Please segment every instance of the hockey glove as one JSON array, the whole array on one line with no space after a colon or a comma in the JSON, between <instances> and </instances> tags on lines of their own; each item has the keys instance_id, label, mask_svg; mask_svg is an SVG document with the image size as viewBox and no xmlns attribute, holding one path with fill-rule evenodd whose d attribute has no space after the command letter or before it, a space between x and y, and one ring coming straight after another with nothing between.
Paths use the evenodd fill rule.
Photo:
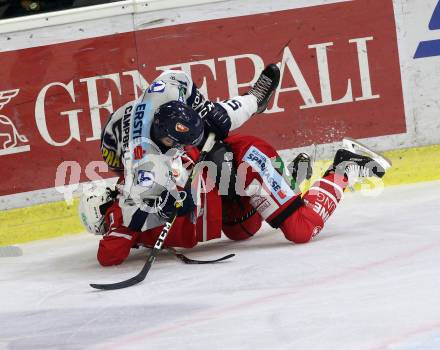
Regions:
<instances>
[{"instance_id":1,"label":"hockey glove","mask_svg":"<svg viewBox=\"0 0 440 350\"><path fill-rule=\"evenodd\" d=\"M296 184L300 185L304 180L308 180L312 177L313 169L312 171L311 161L310 157L306 153L301 153L289 164L288 169L292 175L292 177L296 180Z\"/></svg>"},{"instance_id":2,"label":"hockey glove","mask_svg":"<svg viewBox=\"0 0 440 350\"><path fill-rule=\"evenodd\" d=\"M176 199L171 195L171 193L166 190L164 190L161 194L156 201L156 208L158 211L158 215L164 219L168 220L172 217L177 214L177 209L175 203L176 203Z\"/></svg>"},{"instance_id":3,"label":"hockey glove","mask_svg":"<svg viewBox=\"0 0 440 350\"><path fill-rule=\"evenodd\" d=\"M191 189L191 184L188 184L184 189L184 190L180 192L181 198L185 197L184 198L182 204L182 206L177 209L177 216L183 216L193 211L196 206L193 199Z\"/></svg>"},{"instance_id":4,"label":"hockey glove","mask_svg":"<svg viewBox=\"0 0 440 350\"><path fill-rule=\"evenodd\" d=\"M209 102L205 106L200 112L199 115L203 118L204 122L205 130L205 136L211 132L213 132L216 136L216 140L221 140L225 139L228 135L229 131L231 127L231 120L227 112L220 104L216 103Z\"/></svg>"},{"instance_id":5,"label":"hockey glove","mask_svg":"<svg viewBox=\"0 0 440 350\"><path fill-rule=\"evenodd\" d=\"M183 199L180 206L176 209L176 199L167 191L163 191L157 202L158 215L167 220L175 215L179 216L183 216L192 211L195 207L195 205L191 193L191 183L185 187L183 191L179 191L179 196Z\"/></svg>"}]
</instances>

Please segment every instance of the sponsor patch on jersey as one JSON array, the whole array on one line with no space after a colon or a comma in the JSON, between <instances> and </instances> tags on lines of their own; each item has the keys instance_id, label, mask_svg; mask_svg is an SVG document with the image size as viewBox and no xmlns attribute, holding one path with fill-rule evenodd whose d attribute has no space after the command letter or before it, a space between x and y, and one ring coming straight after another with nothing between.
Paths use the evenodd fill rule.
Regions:
<instances>
[{"instance_id":1,"label":"sponsor patch on jersey","mask_svg":"<svg viewBox=\"0 0 440 350\"><path fill-rule=\"evenodd\" d=\"M129 133L131 121L131 114L133 107L134 106L129 106L125 109L122 124L122 134L123 150L124 150L128 149L129 137Z\"/></svg>"},{"instance_id":2,"label":"sponsor patch on jersey","mask_svg":"<svg viewBox=\"0 0 440 350\"><path fill-rule=\"evenodd\" d=\"M189 128L186 126L180 123L176 123L175 128L176 131L178 132L185 133L189 131Z\"/></svg>"},{"instance_id":3,"label":"sponsor patch on jersey","mask_svg":"<svg viewBox=\"0 0 440 350\"><path fill-rule=\"evenodd\" d=\"M138 172L137 183L141 186L148 188L152 188L154 183L155 177L155 176L154 172L150 171L142 170L138 170Z\"/></svg>"},{"instance_id":4,"label":"sponsor patch on jersey","mask_svg":"<svg viewBox=\"0 0 440 350\"><path fill-rule=\"evenodd\" d=\"M254 179L245 190L246 194L250 197L250 203L265 220L276 211L279 207L279 206L266 190L262 186L258 180Z\"/></svg>"},{"instance_id":5,"label":"sponsor patch on jersey","mask_svg":"<svg viewBox=\"0 0 440 350\"><path fill-rule=\"evenodd\" d=\"M242 160L250 165L255 171L259 173L264 183L273 195L281 205L285 203L293 197L295 196L292 190L282 176L276 171L271 162L271 159L262 152L257 148L255 146L251 146L244 156Z\"/></svg>"},{"instance_id":6,"label":"sponsor patch on jersey","mask_svg":"<svg viewBox=\"0 0 440 350\"><path fill-rule=\"evenodd\" d=\"M135 160L139 160L142 159L145 152L142 146L139 145L134 148L134 158Z\"/></svg>"},{"instance_id":7,"label":"sponsor patch on jersey","mask_svg":"<svg viewBox=\"0 0 440 350\"><path fill-rule=\"evenodd\" d=\"M110 167L115 168L120 168L121 166L121 160L114 150L108 148L104 145L102 145L101 148L102 155L105 161Z\"/></svg>"},{"instance_id":8,"label":"sponsor patch on jersey","mask_svg":"<svg viewBox=\"0 0 440 350\"><path fill-rule=\"evenodd\" d=\"M166 87L166 83L164 81L158 80L160 81L154 81L149 87L147 91L149 92L147 93L162 93L164 92Z\"/></svg>"},{"instance_id":9,"label":"sponsor patch on jersey","mask_svg":"<svg viewBox=\"0 0 440 350\"><path fill-rule=\"evenodd\" d=\"M133 124L132 133L133 141L137 139L138 138L142 137L142 131L144 123L144 116L146 108L146 104L138 104L136 107L133 120Z\"/></svg>"}]
</instances>

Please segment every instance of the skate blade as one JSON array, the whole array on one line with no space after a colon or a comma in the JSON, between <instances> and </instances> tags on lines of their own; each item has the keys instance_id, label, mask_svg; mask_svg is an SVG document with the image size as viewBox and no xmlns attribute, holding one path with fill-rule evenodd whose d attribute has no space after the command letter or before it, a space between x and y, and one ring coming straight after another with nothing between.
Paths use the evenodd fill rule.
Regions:
<instances>
[{"instance_id":1,"label":"skate blade","mask_svg":"<svg viewBox=\"0 0 440 350\"><path fill-rule=\"evenodd\" d=\"M383 168L385 170L389 169L392 165L392 162L388 159L380 154L375 152L366 146L354 139L346 137L342 140L343 148L349 151L354 153L358 153L360 151L364 153L370 157L375 161L380 164Z\"/></svg>"}]
</instances>

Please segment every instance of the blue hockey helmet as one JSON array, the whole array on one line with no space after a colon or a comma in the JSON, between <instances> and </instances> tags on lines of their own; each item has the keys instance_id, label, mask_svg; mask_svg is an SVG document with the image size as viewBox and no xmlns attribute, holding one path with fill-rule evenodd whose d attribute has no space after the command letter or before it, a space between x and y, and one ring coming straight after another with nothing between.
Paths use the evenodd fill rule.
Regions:
<instances>
[{"instance_id":1,"label":"blue hockey helmet","mask_svg":"<svg viewBox=\"0 0 440 350\"><path fill-rule=\"evenodd\" d=\"M181 102L177 101L171 101L161 105L157 110L156 109L152 126L152 135L156 142L166 136L174 142L173 146L198 145L203 138L204 132L204 127L202 119L192 108Z\"/></svg>"}]
</instances>

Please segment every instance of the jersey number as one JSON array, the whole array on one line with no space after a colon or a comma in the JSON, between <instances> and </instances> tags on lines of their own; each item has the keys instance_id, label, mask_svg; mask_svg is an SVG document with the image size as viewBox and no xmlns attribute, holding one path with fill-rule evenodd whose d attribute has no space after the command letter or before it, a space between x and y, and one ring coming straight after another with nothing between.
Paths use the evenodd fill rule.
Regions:
<instances>
[{"instance_id":1,"label":"jersey number","mask_svg":"<svg viewBox=\"0 0 440 350\"><path fill-rule=\"evenodd\" d=\"M226 102L234 111L241 107L242 105L242 103L236 100L232 99L233 100L227 100Z\"/></svg>"}]
</instances>

